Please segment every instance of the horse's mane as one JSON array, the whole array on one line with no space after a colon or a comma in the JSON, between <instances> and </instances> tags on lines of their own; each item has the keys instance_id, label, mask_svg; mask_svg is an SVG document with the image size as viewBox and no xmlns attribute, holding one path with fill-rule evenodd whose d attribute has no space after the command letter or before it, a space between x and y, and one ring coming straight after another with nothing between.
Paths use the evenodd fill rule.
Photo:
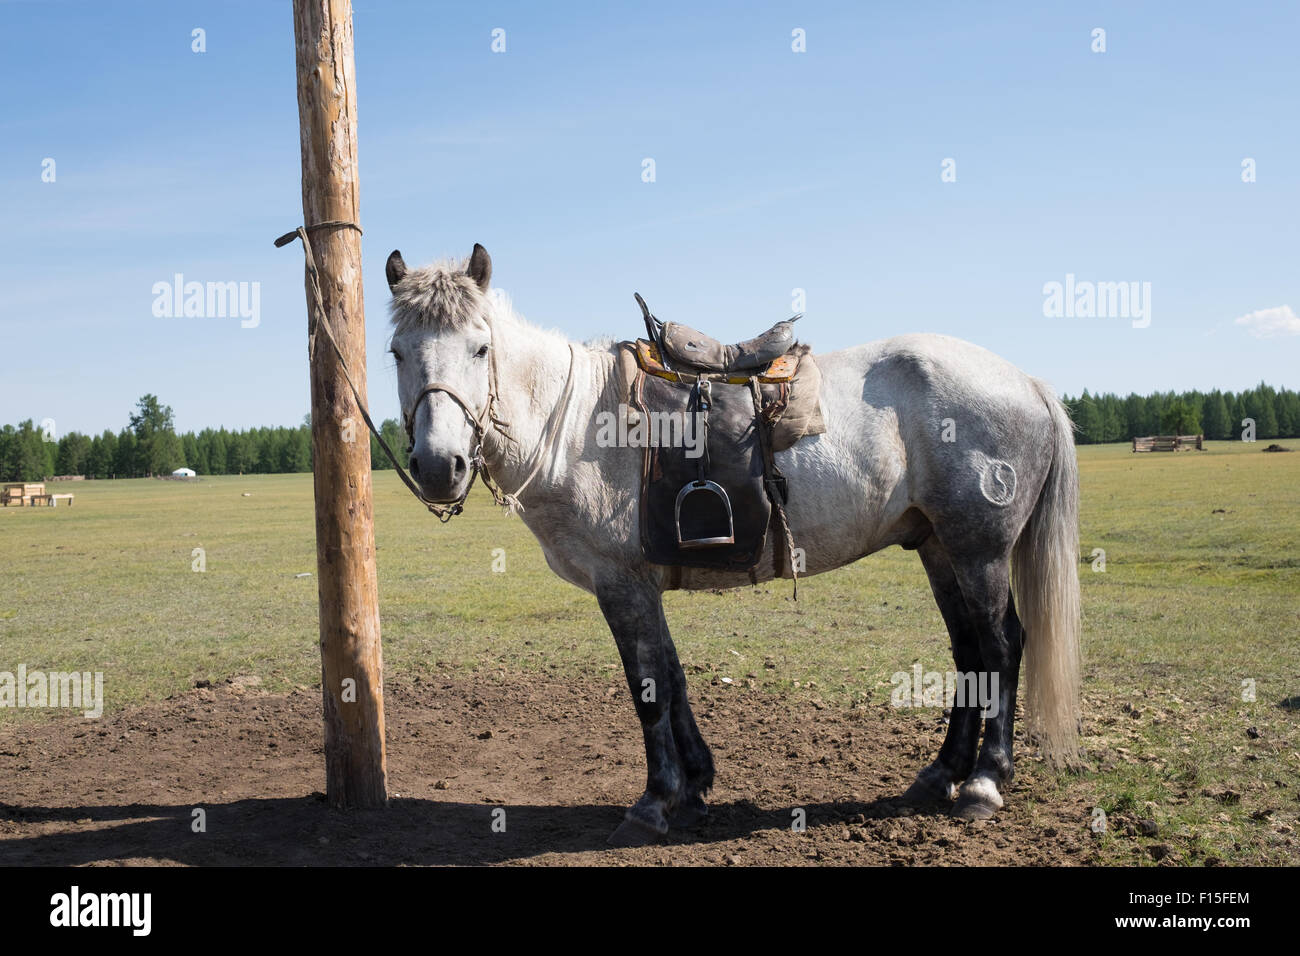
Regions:
<instances>
[{"instance_id":1,"label":"horse's mane","mask_svg":"<svg viewBox=\"0 0 1300 956\"><path fill-rule=\"evenodd\" d=\"M395 331L399 333L412 329L430 329L436 331L465 328L482 313L487 305L486 297L466 271L467 261L449 259L411 270L398 282L392 293L390 312Z\"/></svg>"},{"instance_id":2,"label":"horse's mane","mask_svg":"<svg viewBox=\"0 0 1300 956\"><path fill-rule=\"evenodd\" d=\"M484 294L466 271L468 259L444 259L408 272L393 291L389 307L395 335L414 329L426 329L436 332L466 329L475 318L482 316L528 327L567 344L570 340L563 332L538 326L524 318L514 307L510 297L504 290L494 287ZM603 335L582 343L587 349L599 352L613 351L615 344L613 337Z\"/></svg>"}]
</instances>

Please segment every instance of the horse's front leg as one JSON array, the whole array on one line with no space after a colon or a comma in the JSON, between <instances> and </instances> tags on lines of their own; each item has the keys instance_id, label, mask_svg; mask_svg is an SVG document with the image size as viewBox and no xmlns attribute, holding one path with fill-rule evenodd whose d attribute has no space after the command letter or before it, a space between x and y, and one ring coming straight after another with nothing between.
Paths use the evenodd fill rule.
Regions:
<instances>
[{"instance_id":1,"label":"horse's front leg","mask_svg":"<svg viewBox=\"0 0 1300 956\"><path fill-rule=\"evenodd\" d=\"M704 823L708 816L708 809L704 798L713 785L715 770L712 755L696 723L687 694L686 681L660 602L660 623L665 642L665 650L674 680L671 708L671 722L681 767L685 775L685 789L680 803L670 820L672 826L678 828L692 828Z\"/></svg>"},{"instance_id":2,"label":"horse's front leg","mask_svg":"<svg viewBox=\"0 0 1300 956\"><path fill-rule=\"evenodd\" d=\"M672 708L676 682L674 672L675 655L668 653L668 635L663 623L661 594L653 582L637 578L623 578L604 581L596 589L596 597L617 644L643 732L647 762L647 780L645 794L627 811L623 822L609 839L615 846L637 846L649 844L667 835L669 818L683 798L686 781L673 732Z\"/></svg>"}]
</instances>

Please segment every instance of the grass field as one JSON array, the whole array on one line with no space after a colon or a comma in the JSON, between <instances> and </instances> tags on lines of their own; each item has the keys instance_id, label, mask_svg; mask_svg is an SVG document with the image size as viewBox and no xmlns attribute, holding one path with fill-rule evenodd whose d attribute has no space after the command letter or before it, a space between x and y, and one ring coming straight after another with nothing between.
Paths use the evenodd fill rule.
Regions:
<instances>
[{"instance_id":1,"label":"grass field","mask_svg":"<svg viewBox=\"0 0 1300 956\"><path fill-rule=\"evenodd\" d=\"M1300 759L1300 454L1263 454L1263 444L1213 443L1202 453L1132 455L1127 445L1082 447L1081 570L1085 613L1085 738L1092 769L1054 780L1057 787L1084 787L1111 819L1101 844L1105 859L1135 862L1123 831L1151 819L1178 861L1295 863ZM146 480L76 483L73 509L0 509L0 670L103 671L109 712L237 675L256 676L267 691L319 684L311 476L211 477L192 483ZM618 655L592 598L552 575L528 531L477 494L464 516L444 527L413 502L392 472L379 472L374 485L385 662L390 675L469 669L578 678L616 670ZM799 602L791 601L789 582L732 592L667 595L668 618L691 681L721 679L810 695L836 707L888 700L892 674L920 662L925 670L950 669L946 634L916 556L894 548L840 571L801 581ZM67 711L0 709L0 731L18 721L69 719ZM505 573L494 572L494 549L504 549ZM195 572L195 548L202 548L206 571ZM1104 572L1092 555L1105 550Z\"/></svg>"}]
</instances>

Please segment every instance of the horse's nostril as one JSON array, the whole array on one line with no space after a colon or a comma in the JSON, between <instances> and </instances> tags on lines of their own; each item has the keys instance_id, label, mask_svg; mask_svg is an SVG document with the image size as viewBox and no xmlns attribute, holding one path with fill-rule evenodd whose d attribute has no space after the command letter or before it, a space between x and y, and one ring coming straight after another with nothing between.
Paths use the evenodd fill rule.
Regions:
<instances>
[{"instance_id":1,"label":"horse's nostril","mask_svg":"<svg viewBox=\"0 0 1300 956\"><path fill-rule=\"evenodd\" d=\"M412 455L409 460L409 470L413 477L418 477L419 471L418 461L416 456Z\"/></svg>"},{"instance_id":2,"label":"horse's nostril","mask_svg":"<svg viewBox=\"0 0 1300 956\"><path fill-rule=\"evenodd\" d=\"M467 471L467 462L464 456L456 455L453 462L454 478L459 481Z\"/></svg>"}]
</instances>

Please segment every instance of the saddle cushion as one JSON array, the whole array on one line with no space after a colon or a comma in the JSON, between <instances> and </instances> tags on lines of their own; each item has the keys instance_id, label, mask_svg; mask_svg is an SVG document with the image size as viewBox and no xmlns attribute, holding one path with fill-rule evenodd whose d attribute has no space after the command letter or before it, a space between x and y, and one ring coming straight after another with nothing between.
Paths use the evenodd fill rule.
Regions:
<instances>
[{"instance_id":1,"label":"saddle cushion","mask_svg":"<svg viewBox=\"0 0 1300 956\"><path fill-rule=\"evenodd\" d=\"M718 383L746 386L750 376L756 373L763 392L765 405L770 405L770 420L773 426L773 450L777 452L788 449L804 436L824 433L826 429L820 407L821 372L808 345L796 345L774 360L764 369L755 373L714 374L692 371L673 371L663 365L656 344L639 338L635 343L623 343L624 362L636 363L624 373L629 389L637 368L652 376L663 378L671 382L690 385L703 375Z\"/></svg>"},{"instance_id":2,"label":"saddle cushion","mask_svg":"<svg viewBox=\"0 0 1300 956\"><path fill-rule=\"evenodd\" d=\"M664 351L671 362L702 370L723 372L734 371L752 372L765 367L788 351L794 343L793 319L778 323L762 335L734 345L726 345L699 331L677 323L664 323L662 337Z\"/></svg>"},{"instance_id":3,"label":"saddle cushion","mask_svg":"<svg viewBox=\"0 0 1300 956\"><path fill-rule=\"evenodd\" d=\"M693 384L701 378L708 378L713 381L740 385L747 384L750 377L757 375L761 384L769 384L792 381L797 374L799 363L797 348L775 359L765 368L754 371L713 372L696 369L673 370L664 365L657 344L644 339L639 339L634 343L622 343L633 350L634 363L647 373L674 382Z\"/></svg>"}]
</instances>

